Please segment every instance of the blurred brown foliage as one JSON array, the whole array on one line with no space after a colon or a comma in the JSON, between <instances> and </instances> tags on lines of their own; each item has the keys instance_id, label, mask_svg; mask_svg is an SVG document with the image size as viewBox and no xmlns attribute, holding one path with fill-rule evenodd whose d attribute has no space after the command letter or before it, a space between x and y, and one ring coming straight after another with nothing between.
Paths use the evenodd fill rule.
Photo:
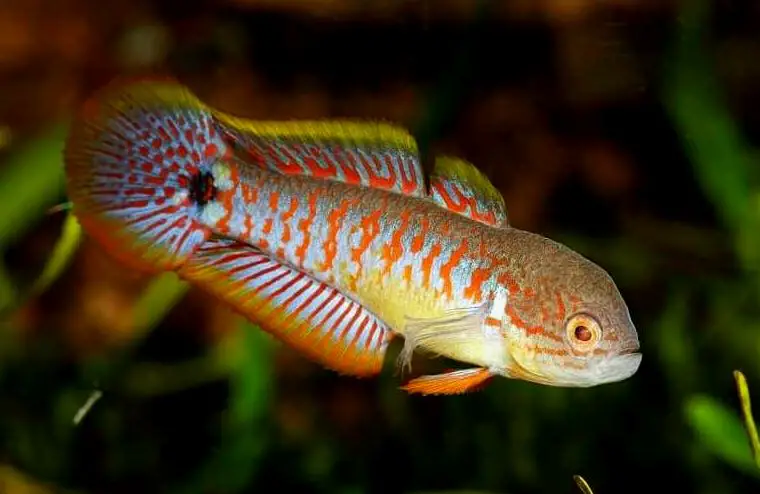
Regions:
<instances>
[{"instance_id":1,"label":"blurred brown foliage","mask_svg":"<svg viewBox=\"0 0 760 494\"><path fill-rule=\"evenodd\" d=\"M385 119L413 128L428 109L437 78L416 77L397 45L392 45L377 80L365 76L365 84L334 88L325 80L342 76L286 66L288 84L280 84L265 67L249 60L250 45L274 58L284 49L295 61L312 40L297 32L305 25L323 34L355 25L353 37L366 26L374 42L383 43L402 25L409 40L431 37L430 45L456 46L450 39L475 17L476 2L465 0L403 0L380 2L345 0L230 0L215 2L106 2L91 0L6 0L0 3L0 128L8 128L14 142L28 138L49 123L67 117L92 90L117 74L172 70L208 102L226 111L259 119L313 119L343 117ZM475 88L468 93L452 122L431 144L433 152L458 153L481 168L504 194L512 225L528 230L546 231L595 221L582 215L610 209L620 225L640 225L640 237L655 244L664 257L680 259L683 272L702 268L682 260L696 255L665 244L664 219L648 217L640 200L642 184L658 180L658 173L605 133L610 124L604 117L617 109L651 105L653 79L678 2L666 0L515 0L495 3L488 20L493 39L480 61L505 70L501 81L484 83L489 71L477 72ZM74 360L94 354L106 355L130 342L134 303L149 279L113 261L93 243L85 239L71 267L47 293L24 306L14 318L31 340L45 328L55 328ZM328 375L287 348L278 346L276 364L278 394L273 411L284 436L297 442L309 439L321 415L345 440L358 442L382 420L382 409L371 399L373 385ZM209 346L226 337L235 326L235 315L193 289L163 323L175 338L195 339ZM13 246L7 257L14 272L30 278L39 270L55 239L60 217L50 217ZM760 71L744 72L727 62L722 73L732 98L739 98L760 82ZM235 16L261 17L276 23L278 45L267 46L274 36L234 27ZM722 41L727 53L746 53L747 33L736 33ZM340 53L347 73L360 66L372 73L372 61L361 61L362 54ZM537 37L549 45L552 60L541 60L543 52L527 45ZM516 40L526 44L524 60L511 58L521 47L503 47ZM575 217L569 222L557 212L566 206ZM500 31L515 30L515 37L498 38ZM591 194L597 198L586 210L581 208ZM747 8L757 22L760 8ZM415 56L429 53L408 47ZM182 52L192 61L178 61ZM419 370L434 364L419 362ZM326 51L324 58L339 56ZM528 76L510 78L524 71ZM359 48L369 41L358 39Z\"/></svg>"}]
</instances>

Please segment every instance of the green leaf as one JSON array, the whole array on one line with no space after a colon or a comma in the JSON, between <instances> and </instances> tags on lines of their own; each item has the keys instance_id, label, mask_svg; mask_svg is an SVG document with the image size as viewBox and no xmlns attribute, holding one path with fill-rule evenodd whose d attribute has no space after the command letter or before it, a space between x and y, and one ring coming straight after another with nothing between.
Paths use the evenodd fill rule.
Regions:
<instances>
[{"instance_id":1,"label":"green leaf","mask_svg":"<svg viewBox=\"0 0 760 494\"><path fill-rule=\"evenodd\" d=\"M63 193L65 180L62 159L63 148L68 129L68 124L59 124L54 126L40 136L29 141L10 156L0 175L0 195L3 199L3 213L0 217L0 249L4 249L34 224L34 221L42 217L51 204Z\"/></svg>"},{"instance_id":2,"label":"green leaf","mask_svg":"<svg viewBox=\"0 0 760 494\"><path fill-rule=\"evenodd\" d=\"M730 228L739 229L745 225L751 193L748 162L749 150L738 127L730 115L711 60L706 55L709 51L703 43L704 28L708 25L711 3L707 0L693 0L685 3L681 13L680 27L674 53L666 72L668 76L664 91L666 105L678 129L686 151L704 188Z\"/></svg>"},{"instance_id":3,"label":"green leaf","mask_svg":"<svg viewBox=\"0 0 760 494\"><path fill-rule=\"evenodd\" d=\"M185 295L189 288L188 284L180 279L176 273L172 272L166 272L156 277L144 291L137 303L135 310L136 318L135 324L137 333L142 334L146 333L162 320L175 304Z\"/></svg>"},{"instance_id":4,"label":"green leaf","mask_svg":"<svg viewBox=\"0 0 760 494\"><path fill-rule=\"evenodd\" d=\"M246 486L256 474L259 459L264 452L268 438L264 424L269 408L273 378L271 359L271 340L258 328L244 321L215 348L215 358L224 360L233 369L230 378L231 401L224 427L220 447L202 468L186 482L171 491L177 494L191 494L208 492L212 487L215 492L238 492Z\"/></svg>"},{"instance_id":5,"label":"green leaf","mask_svg":"<svg viewBox=\"0 0 760 494\"><path fill-rule=\"evenodd\" d=\"M703 395L695 395L687 401L685 409L687 419L704 446L716 456L737 469L760 478L760 471L756 468L753 458L741 420L728 408L713 398Z\"/></svg>"},{"instance_id":6,"label":"green leaf","mask_svg":"<svg viewBox=\"0 0 760 494\"><path fill-rule=\"evenodd\" d=\"M64 222L62 232L44 268L42 273L35 282L30 291L30 296L34 296L42 292L46 289L56 280L69 264L80 243L82 236L81 226L73 214L69 212Z\"/></svg>"},{"instance_id":7,"label":"green leaf","mask_svg":"<svg viewBox=\"0 0 760 494\"><path fill-rule=\"evenodd\" d=\"M231 386L233 401L230 412L231 420L238 423L249 423L262 415L268 403L271 385L273 378L271 366L271 342L263 331L250 323L244 322L239 327L239 353L236 371L233 375Z\"/></svg>"}]
</instances>

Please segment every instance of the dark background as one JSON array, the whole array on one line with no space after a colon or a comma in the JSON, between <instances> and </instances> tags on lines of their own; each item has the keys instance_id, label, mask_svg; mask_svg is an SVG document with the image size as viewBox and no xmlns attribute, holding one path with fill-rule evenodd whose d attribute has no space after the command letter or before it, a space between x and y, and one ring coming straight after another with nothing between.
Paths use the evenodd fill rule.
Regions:
<instances>
[{"instance_id":1,"label":"dark background","mask_svg":"<svg viewBox=\"0 0 760 494\"><path fill-rule=\"evenodd\" d=\"M7 0L0 2L0 241L4 254L0 272L0 492L196 493L293 492L312 493L579 492L571 476L582 474L597 494L673 489L697 494L760 492L760 477L743 430L732 371L741 368L753 389L760 391L760 197L757 154L760 4L751 1L599 0L394 0L164 1ZM561 240L610 271L628 303L644 349L640 372L625 382L589 389L555 389L500 378L482 392L456 397L410 397L399 390L390 352L387 371L378 379L355 380L319 368L239 319L226 308L169 277L145 278L116 263L79 231L73 218L46 210L65 200L60 152L70 114L90 92L117 75L160 71L175 74L204 100L228 112L257 119L381 118L409 127L420 142L427 163L435 153L454 153L477 164L504 194L512 225ZM72 419L95 389L103 394L77 425ZM414 372L437 371L446 363L420 358Z\"/></svg>"}]
</instances>

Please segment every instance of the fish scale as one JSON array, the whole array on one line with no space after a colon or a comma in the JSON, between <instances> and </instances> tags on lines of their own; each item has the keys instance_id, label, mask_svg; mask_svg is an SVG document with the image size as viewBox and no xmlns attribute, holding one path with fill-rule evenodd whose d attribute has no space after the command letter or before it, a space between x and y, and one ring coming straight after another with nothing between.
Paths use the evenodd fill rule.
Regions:
<instances>
[{"instance_id":1,"label":"fish scale","mask_svg":"<svg viewBox=\"0 0 760 494\"><path fill-rule=\"evenodd\" d=\"M375 284L375 290L385 290L397 285L410 294L423 289L429 294L416 298L429 301L427 306L408 306L405 315L414 317L438 313L450 308L481 304L489 297L500 273L511 268L506 258L484 258L478 254L483 250L496 251L494 239L486 226L459 216L451 216L429 201L407 196L399 196L377 189L359 188L335 182L318 181L296 176L283 176L252 167L229 164L230 169L225 172L236 178L234 188L219 191L216 200L225 214L204 225L221 235L237 239L258 248L322 281L330 284L360 301L360 287ZM385 302L368 306L387 321L397 332L403 332L403 320L392 315L401 312L401 307L391 307ZM478 279L472 278L476 268L488 269L492 261L488 275ZM422 239L417 252L412 247L415 239ZM292 232L285 242L282 237L286 230ZM287 220L283 220L284 211L292 211ZM406 223L398 218L407 215Z\"/></svg>"}]
</instances>

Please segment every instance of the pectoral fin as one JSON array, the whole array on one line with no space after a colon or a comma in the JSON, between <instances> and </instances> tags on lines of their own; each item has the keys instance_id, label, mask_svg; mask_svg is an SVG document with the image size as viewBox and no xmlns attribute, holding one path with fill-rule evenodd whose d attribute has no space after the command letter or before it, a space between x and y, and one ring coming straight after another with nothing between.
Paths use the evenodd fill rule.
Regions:
<instances>
[{"instance_id":1,"label":"pectoral fin","mask_svg":"<svg viewBox=\"0 0 760 494\"><path fill-rule=\"evenodd\" d=\"M410 381L401 388L411 394L434 395L450 395L461 394L474 391L481 389L494 375L488 369L480 368L473 368L453 371L441 374L421 376Z\"/></svg>"},{"instance_id":2,"label":"pectoral fin","mask_svg":"<svg viewBox=\"0 0 760 494\"><path fill-rule=\"evenodd\" d=\"M451 354L454 347L471 343L478 338L482 338L482 328L483 322L490 308L490 304L482 304L477 306L448 310L442 316L433 318L407 318L404 330L404 345L398 357L398 366L403 370L409 370L414 350L419 349L440 354L446 353Z\"/></svg>"}]
</instances>

